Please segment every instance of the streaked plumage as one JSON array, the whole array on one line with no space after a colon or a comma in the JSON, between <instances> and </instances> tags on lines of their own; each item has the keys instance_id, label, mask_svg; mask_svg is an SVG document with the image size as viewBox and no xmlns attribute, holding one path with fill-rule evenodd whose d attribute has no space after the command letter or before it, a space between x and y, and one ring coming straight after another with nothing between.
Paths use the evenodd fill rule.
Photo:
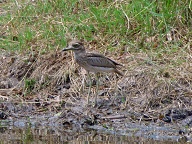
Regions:
<instances>
[{"instance_id":1,"label":"streaked plumage","mask_svg":"<svg viewBox=\"0 0 192 144\"><path fill-rule=\"evenodd\" d=\"M114 72L122 76L124 75L118 70L117 71L117 66L120 65L121 65L114 61L109 58L105 57L104 55L93 53L86 53L85 47L84 47L83 43L77 40L74 40L69 43L67 48L63 49L63 51L73 50L74 54L75 61L88 72L88 76L90 71L95 73L102 72ZM89 98L89 93L88 96ZM96 100L95 103L96 105Z\"/></svg>"}]
</instances>

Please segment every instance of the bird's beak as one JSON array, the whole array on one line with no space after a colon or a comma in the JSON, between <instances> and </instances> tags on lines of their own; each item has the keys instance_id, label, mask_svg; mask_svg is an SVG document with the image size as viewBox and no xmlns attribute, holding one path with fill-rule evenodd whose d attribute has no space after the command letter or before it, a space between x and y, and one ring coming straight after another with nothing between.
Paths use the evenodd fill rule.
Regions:
<instances>
[{"instance_id":1,"label":"bird's beak","mask_svg":"<svg viewBox=\"0 0 192 144\"><path fill-rule=\"evenodd\" d=\"M71 47L67 47L62 50L63 51L73 50L73 48Z\"/></svg>"}]
</instances>

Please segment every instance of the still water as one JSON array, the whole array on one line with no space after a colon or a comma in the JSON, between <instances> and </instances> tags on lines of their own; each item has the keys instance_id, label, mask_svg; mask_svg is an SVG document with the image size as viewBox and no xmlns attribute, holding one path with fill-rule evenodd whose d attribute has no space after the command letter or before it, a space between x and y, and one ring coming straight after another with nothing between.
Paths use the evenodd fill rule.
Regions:
<instances>
[{"instance_id":1,"label":"still water","mask_svg":"<svg viewBox=\"0 0 192 144\"><path fill-rule=\"evenodd\" d=\"M137 136L121 136L116 134L112 134L95 130L82 130L74 132L74 131L66 130L64 129L66 128L56 129L45 127L36 128L29 125L29 126L24 128L12 127L0 127L0 144L8 144L6 143L15 144L21 144L19 143L26 144L30 143L35 144L49 144L62 143L69 144L67 143L74 144L98 144L96 143L103 144L119 144L123 143L146 144L173 144L177 143L177 141L169 140L157 140L149 139Z\"/></svg>"}]
</instances>

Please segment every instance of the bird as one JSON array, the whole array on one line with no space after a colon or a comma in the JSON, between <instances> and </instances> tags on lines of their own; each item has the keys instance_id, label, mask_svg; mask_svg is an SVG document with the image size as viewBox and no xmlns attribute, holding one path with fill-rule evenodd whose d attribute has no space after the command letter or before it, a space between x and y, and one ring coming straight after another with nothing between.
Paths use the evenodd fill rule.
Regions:
<instances>
[{"instance_id":1,"label":"bird","mask_svg":"<svg viewBox=\"0 0 192 144\"><path fill-rule=\"evenodd\" d=\"M90 73L91 72L95 73L96 77L96 87L95 100L94 104L96 107L97 103L97 97L98 93L99 79L98 74L104 72L111 72L116 73L121 76L125 75L120 71L117 68L117 66L122 66L122 65L109 58L104 56L104 55L96 53L88 53L85 48L83 42L82 42L78 40L73 40L69 42L67 47L62 50L63 51L67 51L72 50L74 53L74 58L76 62L80 67L84 68L87 72L89 80L89 88L87 98L87 102L89 105L89 100L92 84Z\"/></svg>"}]
</instances>

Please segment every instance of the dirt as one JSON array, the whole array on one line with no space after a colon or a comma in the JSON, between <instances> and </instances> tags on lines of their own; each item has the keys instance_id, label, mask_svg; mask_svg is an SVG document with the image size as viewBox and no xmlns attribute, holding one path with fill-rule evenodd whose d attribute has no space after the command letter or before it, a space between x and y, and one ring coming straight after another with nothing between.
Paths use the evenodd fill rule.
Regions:
<instances>
[{"instance_id":1,"label":"dirt","mask_svg":"<svg viewBox=\"0 0 192 144\"><path fill-rule=\"evenodd\" d=\"M98 129L105 131L118 132L120 135L134 133L138 136L145 136L149 138L153 138L151 131L163 129L158 135L165 136L167 139L174 136L178 139L186 137L186 141L191 141L192 111L191 107L192 95L192 88L191 84L192 80L191 69L190 65L186 68L188 72L175 78L176 72L165 71L161 71L160 66L158 67L148 63L138 64L141 60L139 55L134 61L130 55L123 56L122 62L124 65L121 70L126 74L122 78L113 74L100 74L100 80L98 102L97 106L93 108L93 103L87 105L88 82L86 79L86 72L75 64L70 54L62 53L58 51L43 55L38 52L34 51L30 53L20 54L8 53L2 52L0 59L0 120L15 121L14 125L25 126L30 118L30 123L37 125L49 125L58 127L62 125L66 129L72 130L83 129ZM93 85L91 94L91 101L94 102L95 85ZM92 75L93 84L95 83L94 75ZM14 123L5 123L12 126ZM155 73L157 70L159 73Z\"/></svg>"}]
</instances>

